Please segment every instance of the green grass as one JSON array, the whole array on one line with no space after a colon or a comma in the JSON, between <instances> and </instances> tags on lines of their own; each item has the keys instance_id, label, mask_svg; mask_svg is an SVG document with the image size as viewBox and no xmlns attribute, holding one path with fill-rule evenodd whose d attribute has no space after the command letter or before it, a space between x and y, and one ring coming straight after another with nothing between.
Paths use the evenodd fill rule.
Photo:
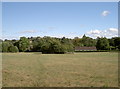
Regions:
<instances>
[{"instance_id":1,"label":"green grass","mask_svg":"<svg viewBox=\"0 0 120 89\"><path fill-rule=\"evenodd\" d=\"M29 53L3 53L3 87L92 87L90 86L97 87L117 87L118 85L118 53L100 52L102 53L96 52L91 52L87 53L83 53L67 54L49 54Z\"/></svg>"}]
</instances>

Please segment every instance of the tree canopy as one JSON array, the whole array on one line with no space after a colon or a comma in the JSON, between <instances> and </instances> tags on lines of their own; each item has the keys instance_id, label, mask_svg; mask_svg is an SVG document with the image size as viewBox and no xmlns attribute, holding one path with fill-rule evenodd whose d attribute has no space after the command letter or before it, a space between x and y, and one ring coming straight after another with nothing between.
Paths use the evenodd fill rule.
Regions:
<instances>
[{"instance_id":1,"label":"tree canopy","mask_svg":"<svg viewBox=\"0 0 120 89\"><path fill-rule=\"evenodd\" d=\"M99 37L96 39L91 38L84 35L82 38L76 37L74 39L64 38L66 37L60 38L46 36L44 37L27 37L29 38L24 37L20 37L20 40L7 40L7 39L3 41L2 39L0 42L0 52L34 52L51 53L59 53L74 52L74 48L78 46L81 47L96 47L98 51L99 50L110 50L110 48L114 48L114 50L120 50L120 37L114 37L110 39L110 38L108 39L104 37L99 38Z\"/></svg>"},{"instance_id":2,"label":"tree canopy","mask_svg":"<svg viewBox=\"0 0 120 89\"><path fill-rule=\"evenodd\" d=\"M98 38L97 42L96 47L98 50L109 50L110 47L108 39L104 37L105 38L101 37L103 38Z\"/></svg>"}]
</instances>

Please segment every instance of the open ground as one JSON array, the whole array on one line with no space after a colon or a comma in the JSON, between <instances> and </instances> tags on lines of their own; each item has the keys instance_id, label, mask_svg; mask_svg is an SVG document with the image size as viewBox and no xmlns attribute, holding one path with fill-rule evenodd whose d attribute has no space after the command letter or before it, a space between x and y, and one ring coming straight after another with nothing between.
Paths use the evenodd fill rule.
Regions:
<instances>
[{"instance_id":1,"label":"open ground","mask_svg":"<svg viewBox=\"0 0 120 89\"><path fill-rule=\"evenodd\" d=\"M92 87L90 86L97 87L117 87L118 85L118 53L116 52L88 52L84 53L64 54L50 54L30 53L3 53L2 56L2 60L3 66L2 64L3 69L2 74L3 72L3 87Z\"/></svg>"}]
</instances>

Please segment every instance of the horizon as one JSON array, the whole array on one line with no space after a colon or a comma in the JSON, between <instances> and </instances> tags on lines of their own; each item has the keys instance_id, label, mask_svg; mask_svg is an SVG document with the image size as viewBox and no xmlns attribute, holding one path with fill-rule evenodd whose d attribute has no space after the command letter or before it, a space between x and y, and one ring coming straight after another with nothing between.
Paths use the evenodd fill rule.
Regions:
<instances>
[{"instance_id":1,"label":"horizon","mask_svg":"<svg viewBox=\"0 0 120 89\"><path fill-rule=\"evenodd\" d=\"M3 22L2 39L10 39L8 40L14 39L18 39L23 36L28 37L38 37L38 36L42 37L47 36L60 38L64 37L69 38L79 37L80 39L84 34L92 38L103 37L110 38L114 37L118 37L118 3L116 2L18 2L3 2L2 7L2 16L3 16L2 20Z\"/></svg>"},{"instance_id":2,"label":"horizon","mask_svg":"<svg viewBox=\"0 0 120 89\"><path fill-rule=\"evenodd\" d=\"M42 38L46 37L55 38L62 39L63 37L58 37L46 36L41 37L39 36L32 36L30 37L26 37L27 39L30 38L35 38L39 37ZM12 38L14 39L0 39L1 40L3 41L8 40L20 40L21 37L25 37L26 36L22 36L16 39ZM105 38L110 39L118 37L119 36L116 36L114 37L109 38L105 37L98 37L94 38L90 37L90 38L94 39L101 38ZM76 38L82 39L84 35L87 37L88 37L90 36L86 36L85 33L82 37L78 37ZM72 38L67 38L69 39L75 39L76 37ZM66 38L68 37L65 37Z\"/></svg>"}]
</instances>

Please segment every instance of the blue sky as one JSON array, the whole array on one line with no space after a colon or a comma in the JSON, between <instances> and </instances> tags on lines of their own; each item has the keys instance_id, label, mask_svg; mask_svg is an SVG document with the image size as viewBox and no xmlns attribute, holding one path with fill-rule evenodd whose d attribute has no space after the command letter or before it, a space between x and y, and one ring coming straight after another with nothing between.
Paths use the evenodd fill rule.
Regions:
<instances>
[{"instance_id":1,"label":"blue sky","mask_svg":"<svg viewBox=\"0 0 120 89\"><path fill-rule=\"evenodd\" d=\"M117 36L118 29L118 3L116 2L3 2L2 5L2 22L3 26L2 27L3 39L19 39L19 37L24 36L29 37L33 36L34 37L39 36L44 37L42 36L62 37L64 36L69 38L73 38L77 36L78 37L82 37L84 33L85 34L88 36L95 38L98 36L104 36L109 38L110 37Z\"/></svg>"}]
</instances>

